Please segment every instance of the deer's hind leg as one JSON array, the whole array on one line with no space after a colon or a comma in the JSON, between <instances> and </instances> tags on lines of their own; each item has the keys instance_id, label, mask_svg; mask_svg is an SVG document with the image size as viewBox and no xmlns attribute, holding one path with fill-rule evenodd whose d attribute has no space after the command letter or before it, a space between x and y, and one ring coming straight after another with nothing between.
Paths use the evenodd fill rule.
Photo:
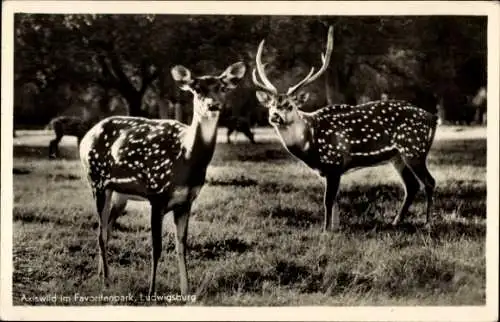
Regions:
<instances>
[{"instance_id":1,"label":"deer's hind leg","mask_svg":"<svg viewBox=\"0 0 500 322\"><path fill-rule=\"evenodd\" d=\"M112 229L114 226L118 217L120 217L124 212L127 202L128 199L124 196L116 192L114 192L111 199L112 199L112 204L107 226L107 241L108 241L111 234Z\"/></svg>"},{"instance_id":2,"label":"deer's hind leg","mask_svg":"<svg viewBox=\"0 0 500 322\"><path fill-rule=\"evenodd\" d=\"M250 125L246 124L242 126L242 133L249 139L252 144L254 144L256 143L254 139L254 135L252 131L251 130Z\"/></svg>"},{"instance_id":3,"label":"deer's hind leg","mask_svg":"<svg viewBox=\"0 0 500 322\"><path fill-rule=\"evenodd\" d=\"M231 138L230 140L231 135L234 131L234 128L230 126L228 126L227 129L227 143L230 144L231 142Z\"/></svg>"},{"instance_id":4,"label":"deer's hind leg","mask_svg":"<svg viewBox=\"0 0 500 322\"><path fill-rule=\"evenodd\" d=\"M49 158L54 159L58 157L59 157L59 144L63 136L64 135L57 130L55 130L55 133L56 137L50 141L49 146Z\"/></svg>"},{"instance_id":5,"label":"deer's hind leg","mask_svg":"<svg viewBox=\"0 0 500 322\"><path fill-rule=\"evenodd\" d=\"M404 158L407 165L408 165L419 180L423 183L425 190L427 200L426 217L426 224L429 225L431 224L431 214L433 206L433 197L436 183L435 180L429 171L426 162L426 158L422 157L418 158L408 158Z\"/></svg>"},{"instance_id":6,"label":"deer's hind leg","mask_svg":"<svg viewBox=\"0 0 500 322\"><path fill-rule=\"evenodd\" d=\"M398 213L394 219L391 225L396 226L403 220L415 198L416 195L420 189L420 183L410 167L407 165L400 155L397 155L391 162L394 167L400 176L404 185L404 190L405 194L404 201Z\"/></svg>"},{"instance_id":7,"label":"deer's hind leg","mask_svg":"<svg viewBox=\"0 0 500 322\"><path fill-rule=\"evenodd\" d=\"M96 191L95 196L96 205L99 218L99 230L98 241L100 253L99 270L99 274L103 273L102 274L104 279L104 285L107 286L109 285L109 271L107 257L107 250L108 230L109 219L112 207L112 191L108 190L103 191Z\"/></svg>"}]
</instances>

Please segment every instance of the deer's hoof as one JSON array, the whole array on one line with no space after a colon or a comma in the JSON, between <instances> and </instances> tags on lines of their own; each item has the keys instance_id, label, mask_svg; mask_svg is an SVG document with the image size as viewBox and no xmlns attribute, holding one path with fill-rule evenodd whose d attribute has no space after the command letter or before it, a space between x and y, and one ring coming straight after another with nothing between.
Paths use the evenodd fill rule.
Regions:
<instances>
[{"instance_id":1,"label":"deer's hoof","mask_svg":"<svg viewBox=\"0 0 500 322\"><path fill-rule=\"evenodd\" d=\"M323 230L323 234L337 233L341 231L340 225L334 225L336 226L324 227Z\"/></svg>"}]
</instances>

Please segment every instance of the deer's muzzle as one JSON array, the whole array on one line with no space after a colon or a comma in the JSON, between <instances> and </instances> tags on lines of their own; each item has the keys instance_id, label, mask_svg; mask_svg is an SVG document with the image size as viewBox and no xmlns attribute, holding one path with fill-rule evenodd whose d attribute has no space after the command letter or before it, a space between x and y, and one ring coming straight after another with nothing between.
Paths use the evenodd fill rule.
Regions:
<instances>
[{"instance_id":1,"label":"deer's muzzle","mask_svg":"<svg viewBox=\"0 0 500 322\"><path fill-rule=\"evenodd\" d=\"M208 106L208 111L220 111L221 109L221 108L220 104L212 104Z\"/></svg>"},{"instance_id":2,"label":"deer's muzzle","mask_svg":"<svg viewBox=\"0 0 500 322\"><path fill-rule=\"evenodd\" d=\"M284 119L277 113L273 113L270 117L269 119L271 123L282 124L284 123Z\"/></svg>"}]
</instances>

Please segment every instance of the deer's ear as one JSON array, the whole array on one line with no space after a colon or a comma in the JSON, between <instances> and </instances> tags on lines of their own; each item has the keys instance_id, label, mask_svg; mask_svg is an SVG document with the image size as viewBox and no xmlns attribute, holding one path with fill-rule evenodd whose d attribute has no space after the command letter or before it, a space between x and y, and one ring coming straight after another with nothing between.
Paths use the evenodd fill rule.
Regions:
<instances>
[{"instance_id":1,"label":"deer's ear","mask_svg":"<svg viewBox=\"0 0 500 322\"><path fill-rule=\"evenodd\" d=\"M302 93L299 93L296 97L299 104L305 104L309 98L309 93L305 92L300 92Z\"/></svg>"},{"instance_id":2,"label":"deer's ear","mask_svg":"<svg viewBox=\"0 0 500 322\"><path fill-rule=\"evenodd\" d=\"M271 104L273 98L272 98L271 94L268 93L264 91L256 91L256 96L261 105L262 105L267 108L270 108Z\"/></svg>"},{"instance_id":3,"label":"deer's ear","mask_svg":"<svg viewBox=\"0 0 500 322\"><path fill-rule=\"evenodd\" d=\"M193 81L190 70L183 66L179 65L176 66L175 66L171 69L171 73L173 78L181 89L184 90L189 90L190 86L190 85Z\"/></svg>"},{"instance_id":4,"label":"deer's ear","mask_svg":"<svg viewBox=\"0 0 500 322\"><path fill-rule=\"evenodd\" d=\"M227 87L231 89L235 88L244 76L246 71L246 65L242 62L238 62L228 67L220 76L222 80L227 86Z\"/></svg>"}]
</instances>

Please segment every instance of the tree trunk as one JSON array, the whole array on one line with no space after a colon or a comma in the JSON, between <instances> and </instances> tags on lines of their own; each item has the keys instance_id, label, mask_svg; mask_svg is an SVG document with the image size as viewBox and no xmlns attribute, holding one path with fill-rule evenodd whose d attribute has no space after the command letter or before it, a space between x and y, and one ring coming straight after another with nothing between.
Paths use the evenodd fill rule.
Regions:
<instances>
[{"instance_id":1,"label":"tree trunk","mask_svg":"<svg viewBox=\"0 0 500 322\"><path fill-rule=\"evenodd\" d=\"M148 118L150 117L149 113L141 108L142 106L142 95L137 92L131 92L127 93L121 93L122 95L127 101L129 108L129 115L131 116L140 117L144 117Z\"/></svg>"},{"instance_id":2,"label":"tree trunk","mask_svg":"<svg viewBox=\"0 0 500 322\"><path fill-rule=\"evenodd\" d=\"M170 119L170 102L167 100L158 97L156 101L156 102L158 109L158 117L161 119Z\"/></svg>"},{"instance_id":3,"label":"tree trunk","mask_svg":"<svg viewBox=\"0 0 500 322\"><path fill-rule=\"evenodd\" d=\"M337 104L342 103L354 105L357 103L357 99L356 94L354 90L351 85L350 81L355 67L351 66L345 70L344 67L338 66L337 68L333 68L328 71L326 75L325 80L326 99L329 105Z\"/></svg>"},{"instance_id":4,"label":"tree trunk","mask_svg":"<svg viewBox=\"0 0 500 322\"><path fill-rule=\"evenodd\" d=\"M443 124L446 120L446 116L444 106L444 98L442 97L440 97L438 103L436 107L438 116L439 124Z\"/></svg>"},{"instance_id":5,"label":"tree trunk","mask_svg":"<svg viewBox=\"0 0 500 322\"><path fill-rule=\"evenodd\" d=\"M327 104L329 105L333 105L334 103L334 97L333 88L333 84L331 84L331 71L330 69L326 71L325 76L325 89Z\"/></svg>"},{"instance_id":6,"label":"tree trunk","mask_svg":"<svg viewBox=\"0 0 500 322\"><path fill-rule=\"evenodd\" d=\"M142 108L143 97L147 89L151 84L159 75L159 71L157 70L150 72L149 65L144 62L141 66L142 85L138 91L124 72L123 66L117 53L112 50L107 52L107 56L99 56L99 62L102 68L103 79L103 83L119 91L121 95L125 98L128 104L129 116L144 117L148 118L152 116L148 112L148 111Z\"/></svg>"},{"instance_id":7,"label":"tree trunk","mask_svg":"<svg viewBox=\"0 0 500 322\"><path fill-rule=\"evenodd\" d=\"M327 77L325 77L325 81L326 99L328 104L331 105L341 103L344 101L344 96L339 85L339 71L335 68L327 70Z\"/></svg>"},{"instance_id":8,"label":"tree trunk","mask_svg":"<svg viewBox=\"0 0 500 322\"><path fill-rule=\"evenodd\" d=\"M178 102L176 102L174 106L175 106L175 119L180 122L183 122L183 112L181 104Z\"/></svg>"}]
</instances>

